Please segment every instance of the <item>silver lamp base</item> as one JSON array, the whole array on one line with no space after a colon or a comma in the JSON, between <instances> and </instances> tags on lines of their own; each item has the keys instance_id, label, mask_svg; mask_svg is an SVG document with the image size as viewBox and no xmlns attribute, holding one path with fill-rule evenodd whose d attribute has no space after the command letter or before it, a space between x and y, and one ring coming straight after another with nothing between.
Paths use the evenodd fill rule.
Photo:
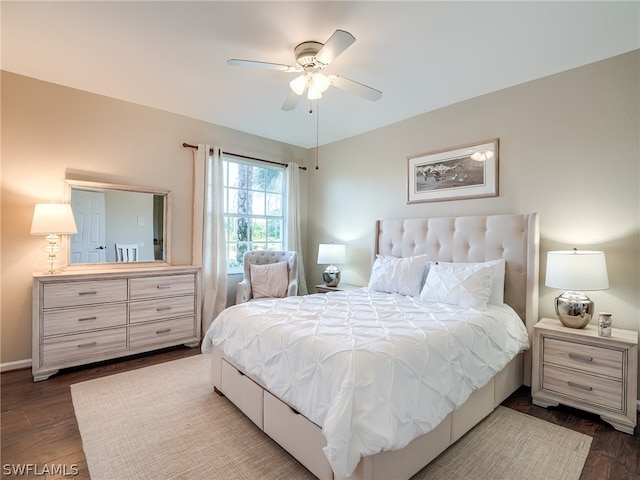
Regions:
<instances>
[{"instance_id":1,"label":"silver lamp base","mask_svg":"<svg viewBox=\"0 0 640 480\"><path fill-rule=\"evenodd\" d=\"M566 291L555 299L555 309L559 319L564 326L578 329L585 328L592 318L594 310L594 304L583 292L573 291Z\"/></svg>"},{"instance_id":2,"label":"silver lamp base","mask_svg":"<svg viewBox=\"0 0 640 480\"><path fill-rule=\"evenodd\" d=\"M337 267L333 265L329 265L322 273L324 284L329 287L337 287L340 281L341 273Z\"/></svg>"}]
</instances>

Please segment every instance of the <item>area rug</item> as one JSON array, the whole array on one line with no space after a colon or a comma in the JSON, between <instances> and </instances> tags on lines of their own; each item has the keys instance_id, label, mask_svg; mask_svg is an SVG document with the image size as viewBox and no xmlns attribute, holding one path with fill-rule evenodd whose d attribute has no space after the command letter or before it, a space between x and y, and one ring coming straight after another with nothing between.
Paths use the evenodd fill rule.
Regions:
<instances>
[{"instance_id":1,"label":"area rug","mask_svg":"<svg viewBox=\"0 0 640 480\"><path fill-rule=\"evenodd\" d=\"M210 357L206 354L186 358L71 385L72 398L90 474L92 480L197 479L311 479L316 478L261 431L226 399L215 394L212 387ZM579 479L592 439L587 436L504 407L498 407L495 411L428 466L414 476L414 480L512 480L564 480Z\"/></svg>"}]
</instances>

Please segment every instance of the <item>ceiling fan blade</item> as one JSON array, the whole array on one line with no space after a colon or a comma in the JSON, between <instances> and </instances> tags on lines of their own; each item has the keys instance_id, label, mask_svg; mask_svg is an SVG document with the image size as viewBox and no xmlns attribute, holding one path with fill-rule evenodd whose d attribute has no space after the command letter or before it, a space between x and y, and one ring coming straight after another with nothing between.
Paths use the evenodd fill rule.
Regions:
<instances>
[{"instance_id":1,"label":"ceiling fan blade","mask_svg":"<svg viewBox=\"0 0 640 480\"><path fill-rule=\"evenodd\" d=\"M285 111L289 111L295 109L303 95L299 95L292 91L291 90L287 98L283 104L281 108L281 109Z\"/></svg>"},{"instance_id":2,"label":"ceiling fan blade","mask_svg":"<svg viewBox=\"0 0 640 480\"><path fill-rule=\"evenodd\" d=\"M329 64L346 49L356 41L355 37L348 32L337 29L318 52L316 55L316 60L325 65Z\"/></svg>"},{"instance_id":3,"label":"ceiling fan blade","mask_svg":"<svg viewBox=\"0 0 640 480\"><path fill-rule=\"evenodd\" d=\"M231 66L250 67L257 68L277 70L287 72L296 72L302 70L298 67L291 66L280 64L272 63L255 61L238 59L227 59L227 64Z\"/></svg>"},{"instance_id":4,"label":"ceiling fan blade","mask_svg":"<svg viewBox=\"0 0 640 480\"><path fill-rule=\"evenodd\" d=\"M382 92L373 88L352 80L334 75L330 75L329 79L332 85L338 88L360 96L371 101L376 101L380 99L382 95Z\"/></svg>"}]
</instances>

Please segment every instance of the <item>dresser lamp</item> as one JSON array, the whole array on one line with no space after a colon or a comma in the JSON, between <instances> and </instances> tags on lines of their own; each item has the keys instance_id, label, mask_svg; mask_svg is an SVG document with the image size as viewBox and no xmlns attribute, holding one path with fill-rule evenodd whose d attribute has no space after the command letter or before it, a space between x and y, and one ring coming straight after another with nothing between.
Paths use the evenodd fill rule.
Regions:
<instances>
[{"instance_id":1,"label":"dresser lamp","mask_svg":"<svg viewBox=\"0 0 640 480\"><path fill-rule=\"evenodd\" d=\"M48 244L42 248L48 254L49 274L55 273L55 264L58 262L56 257L61 248L60 241L60 234L77 234L77 229L70 204L45 203L47 204L36 204L34 211L30 233L33 235L46 235Z\"/></svg>"},{"instance_id":2,"label":"dresser lamp","mask_svg":"<svg viewBox=\"0 0 640 480\"><path fill-rule=\"evenodd\" d=\"M346 262L346 252L345 245L333 244L319 244L318 251L317 264L329 264L323 272L323 280L326 286L331 287L335 287L339 284L341 272L334 264L342 264Z\"/></svg>"},{"instance_id":3,"label":"dresser lamp","mask_svg":"<svg viewBox=\"0 0 640 480\"><path fill-rule=\"evenodd\" d=\"M567 290L555 299L555 310L562 324L571 328L584 328L590 321L594 312L594 304L583 291L592 291L609 289L609 285L605 257L604 253L599 251L582 251L575 249L571 251L552 251L547 253L547 263L545 285L552 288Z\"/></svg>"}]
</instances>

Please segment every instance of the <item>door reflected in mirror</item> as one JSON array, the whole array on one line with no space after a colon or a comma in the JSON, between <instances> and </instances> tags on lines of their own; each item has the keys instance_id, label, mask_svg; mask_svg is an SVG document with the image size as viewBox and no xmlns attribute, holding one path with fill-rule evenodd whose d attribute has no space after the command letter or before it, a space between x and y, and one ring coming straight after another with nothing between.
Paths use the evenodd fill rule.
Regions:
<instances>
[{"instance_id":1,"label":"door reflected in mirror","mask_svg":"<svg viewBox=\"0 0 640 480\"><path fill-rule=\"evenodd\" d=\"M141 187L81 181L67 180L69 187L69 198L78 230L77 234L70 236L69 245L69 264L123 263L168 262L168 245L167 230L170 192Z\"/></svg>"}]
</instances>

